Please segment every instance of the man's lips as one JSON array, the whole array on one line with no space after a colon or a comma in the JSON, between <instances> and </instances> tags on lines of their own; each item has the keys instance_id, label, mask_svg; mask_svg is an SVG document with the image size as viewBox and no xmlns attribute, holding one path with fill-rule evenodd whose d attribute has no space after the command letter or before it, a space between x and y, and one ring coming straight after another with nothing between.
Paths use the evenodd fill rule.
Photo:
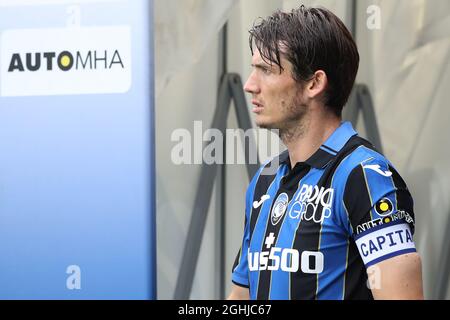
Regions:
<instances>
[{"instance_id":1,"label":"man's lips","mask_svg":"<svg viewBox=\"0 0 450 320\"><path fill-rule=\"evenodd\" d=\"M264 108L263 109L263 105L258 102L254 100L252 100L253 109L252 110L253 113L260 113L262 112Z\"/></svg>"}]
</instances>

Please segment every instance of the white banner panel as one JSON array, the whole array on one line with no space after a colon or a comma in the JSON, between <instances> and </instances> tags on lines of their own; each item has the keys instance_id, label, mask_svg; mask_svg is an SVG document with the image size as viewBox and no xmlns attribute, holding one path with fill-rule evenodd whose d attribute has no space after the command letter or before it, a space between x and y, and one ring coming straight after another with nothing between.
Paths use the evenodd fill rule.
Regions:
<instances>
[{"instance_id":1,"label":"white banner panel","mask_svg":"<svg viewBox=\"0 0 450 320\"><path fill-rule=\"evenodd\" d=\"M105 27L60 28L48 29L23 29L7 30L1 34L0 46L1 50L0 57L1 96L63 95L76 94L121 93L127 92L131 85L131 51L130 30L129 26L109 26Z\"/></svg>"}]
</instances>

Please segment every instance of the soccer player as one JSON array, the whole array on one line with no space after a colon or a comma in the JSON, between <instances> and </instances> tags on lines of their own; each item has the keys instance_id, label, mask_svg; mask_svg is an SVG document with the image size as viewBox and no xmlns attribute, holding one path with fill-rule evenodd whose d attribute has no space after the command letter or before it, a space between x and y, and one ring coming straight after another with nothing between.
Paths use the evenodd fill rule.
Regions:
<instances>
[{"instance_id":1,"label":"soccer player","mask_svg":"<svg viewBox=\"0 0 450 320\"><path fill-rule=\"evenodd\" d=\"M260 128L277 129L287 150L271 161L262 166L249 184L246 195L245 226L242 244L233 267L231 299L423 299L421 261L413 242L414 226L413 200L404 181L391 163L368 142L359 136L350 123L342 121L341 114L352 89L359 65L359 55L355 42L343 23L331 12L322 8L307 8L303 6L288 13L278 11L252 27L249 38L253 69L243 89L251 94L255 121Z\"/></svg>"}]
</instances>

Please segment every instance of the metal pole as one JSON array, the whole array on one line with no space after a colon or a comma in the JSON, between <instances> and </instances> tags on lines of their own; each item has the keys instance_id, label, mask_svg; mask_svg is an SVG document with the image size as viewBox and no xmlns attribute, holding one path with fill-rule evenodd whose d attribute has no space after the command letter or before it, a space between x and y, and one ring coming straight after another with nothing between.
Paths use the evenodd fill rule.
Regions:
<instances>
[{"instance_id":1,"label":"metal pole","mask_svg":"<svg viewBox=\"0 0 450 320\"><path fill-rule=\"evenodd\" d=\"M351 0L350 7L351 5L350 11L350 15L351 15L349 20L351 25L349 26L351 34L356 42L357 30L357 0Z\"/></svg>"},{"instance_id":2,"label":"metal pole","mask_svg":"<svg viewBox=\"0 0 450 320\"><path fill-rule=\"evenodd\" d=\"M230 74L230 87L232 94L238 121L238 127L246 131L252 128L252 125L243 90L243 85L240 76L237 74ZM249 180L251 180L256 173L259 168L259 160L255 138L252 134L249 137L249 143L247 149L245 146L245 140L243 143L245 155L245 161ZM255 154L255 158L253 162L251 161L250 152L252 152Z\"/></svg>"},{"instance_id":3,"label":"metal pole","mask_svg":"<svg viewBox=\"0 0 450 320\"><path fill-rule=\"evenodd\" d=\"M174 297L175 300L189 299L202 240L208 211L212 194L213 186L217 171L217 164L210 165L203 163L201 169L200 179L192 213L180 268L177 281ZM228 81L225 76L222 82L219 91L217 107L215 111L211 128L218 128L223 134L225 129L227 116L231 98L229 91Z\"/></svg>"},{"instance_id":4,"label":"metal pole","mask_svg":"<svg viewBox=\"0 0 450 320\"><path fill-rule=\"evenodd\" d=\"M367 135L372 143L380 153L383 153L383 150L380 136L375 112L370 93L368 87L365 85L358 85L357 96L357 101L360 106L363 113L364 124L366 129Z\"/></svg>"},{"instance_id":5,"label":"metal pole","mask_svg":"<svg viewBox=\"0 0 450 320\"><path fill-rule=\"evenodd\" d=\"M218 277L217 275L218 283L218 298L222 300L225 298L225 267L226 261L225 257L226 247L226 179L227 172L226 159L226 150L227 146L226 135L224 135L223 144L223 163L220 167L220 171L219 180L217 186L218 187L216 195L218 199L218 215L216 224L217 240L217 245L216 260L218 264ZM225 79L227 72L227 61L228 57L227 53L228 47L227 43L228 39L228 26L226 22L221 33L221 79ZM223 121L227 122L227 118Z\"/></svg>"},{"instance_id":6,"label":"metal pole","mask_svg":"<svg viewBox=\"0 0 450 320\"><path fill-rule=\"evenodd\" d=\"M218 163L209 165L203 162L201 169L200 180L195 200L190 222L180 269L178 276L174 297L175 300L189 299L202 240L208 211L215 179L218 167ZM211 128L215 128L219 129L224 137L230 103L232 98L235 103L239 127L246 130L252 127L240 78L238 74L225 74L222 79L219 89L217 104ZM248 176L252 178L259 168L259 160L258 157L255 165L250 163L249 150L245 150ZM249 149L256 150L256 142L250 138L249 145ZM225 224L225 211L223 215L219 220ZM221 263L225 269L224 262L225 257L223 255ZM221 268L222 275L224 278L225 270ZM226 241L224 238L220 241ZM220 185L225 188L223 184Z\"/></svg>"}]
</instances>

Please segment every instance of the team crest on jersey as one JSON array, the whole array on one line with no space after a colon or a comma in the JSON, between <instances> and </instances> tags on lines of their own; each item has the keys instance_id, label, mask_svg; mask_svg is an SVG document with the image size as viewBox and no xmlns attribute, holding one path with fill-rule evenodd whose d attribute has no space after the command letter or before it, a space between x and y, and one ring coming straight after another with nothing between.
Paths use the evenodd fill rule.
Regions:
<instances>
[{"instance_id":1,"label":"team crest on jersey","mask_svg":"<svg viewBox=\"0 0 450 320\"><path fill-rule=\"evenodd\" d=\"M281 219L286 211L288 205L289 199L287 194L285 193L281 193L276 199L271 212L271 224L275 226Z\"/></svg>"}]
</instances>

